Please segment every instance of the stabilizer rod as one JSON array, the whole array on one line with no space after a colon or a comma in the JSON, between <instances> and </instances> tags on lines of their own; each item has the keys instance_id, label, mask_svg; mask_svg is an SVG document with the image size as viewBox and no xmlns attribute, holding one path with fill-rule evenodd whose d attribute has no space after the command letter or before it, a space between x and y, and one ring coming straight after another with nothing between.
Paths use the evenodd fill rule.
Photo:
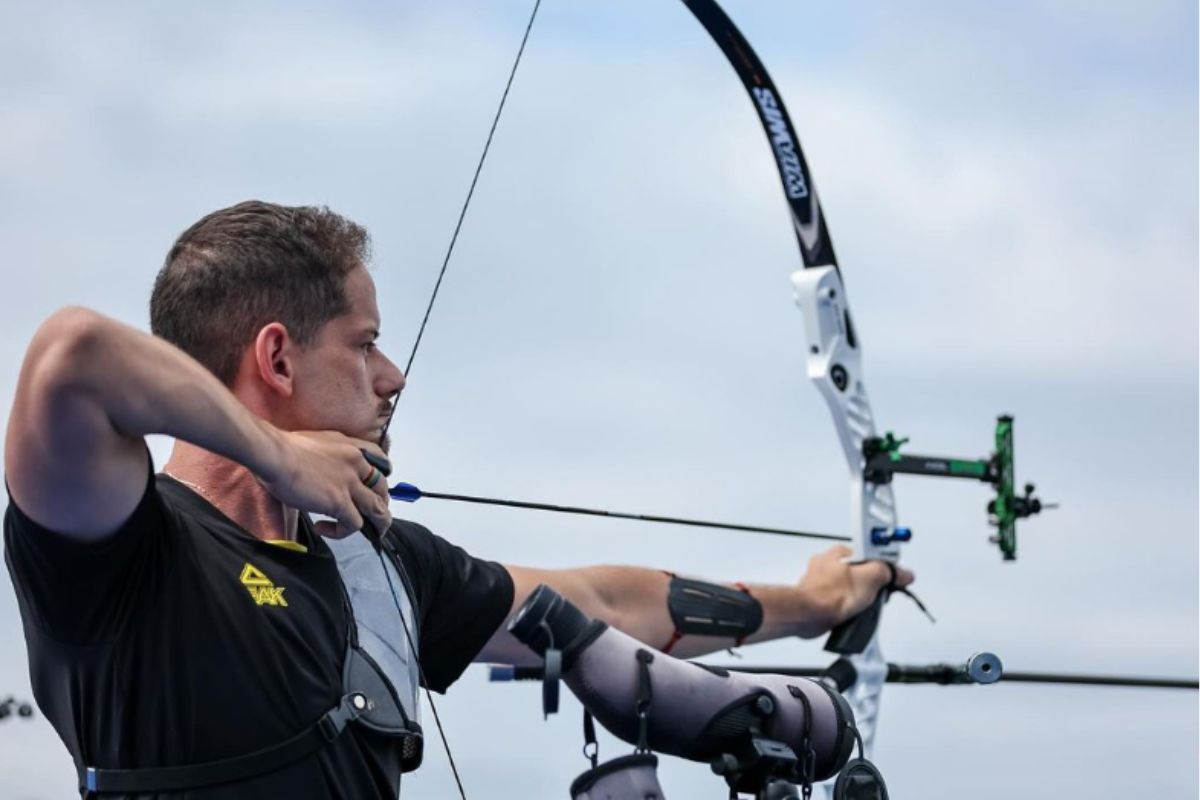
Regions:
<instances>
[{"instance_id":1,"label":"stabilizer rod","mask_svg":"<svg viewBox=\"0 0 1200 800\"><path fill-rule=\"evenodd\" d=\"M972 666L969 661L962 665L941 664L925 665L904 665L889 663L886 681L890 683L933 683L943 685L956 685L976 683L1037 683L1096 686L1111 686L1200 690L1200 680L1193 678L1174 678L1139 676L1093 675L1088 674L1002 671L999 678L992 681L964 679L963 670ZM763 666L719 665L721 669L751 673L765 673L814 678L827 677L830 667ZM516 667L509 665L491 665L489 679L493 682L542 680L542 667Z\"/></svg>"}]
</instances>

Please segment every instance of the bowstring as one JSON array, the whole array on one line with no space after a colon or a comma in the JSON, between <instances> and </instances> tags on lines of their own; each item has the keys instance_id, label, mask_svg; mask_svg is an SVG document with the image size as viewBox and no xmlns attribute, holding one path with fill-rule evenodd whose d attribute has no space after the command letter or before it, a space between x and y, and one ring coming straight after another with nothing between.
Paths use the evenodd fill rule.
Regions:
<instances>
[{"instance_id":1,"label":"bowstring","mask_svg":"<svg viewBox=\"0 0 1200 800\"><path fill-rule=\"evenodd\" d=\"M395 605L398 611L410 654L417 666L420 682L431 710L439 736L461 799L466 800L465 790L455 761L453 756L421 662L419 652L404 614L401 608L395 586L383 554L384 541L381 535L377 553ZM404 578L411 586L411 580L398 555L392 560L398 569L405 572Z\"/></svg>"},{"instance_id":2,"label":"bowstring","mask_svg":"<svg viewBox=\"0 0 1200 800\"><path fill-rule=\"evenodd\" d=\"M404 368L404 376L409 376L444 278L491 145L540 6L541 0L535 1L494 116L455 225L413 345ZM399 392L393 402L381 434L381 441L385 438L391 424L400 397Z\"/></svg>"},{"instance_id":3,"label":"bowstring","mask_svg":"<svg viewBox=\"0 0 1200 800\"><path fill-rule=\"evenodd\" d=\"M520 63L542 0L535 0L518 49L509 72L508 77L455 225L413 345L405 366L404 375L409 376L461 230ZM421 663L420 656L400 604L395 587L383 556L383 537L380 535L378 553L412 656L416 661L421 682L434 719L437 730L461 799L466 800L464 787ZM380 444L385 443L400 397L399 391L392 404L380 434ZM391 559L403 569L399 557Z\"/></svg>"}]
</instances>

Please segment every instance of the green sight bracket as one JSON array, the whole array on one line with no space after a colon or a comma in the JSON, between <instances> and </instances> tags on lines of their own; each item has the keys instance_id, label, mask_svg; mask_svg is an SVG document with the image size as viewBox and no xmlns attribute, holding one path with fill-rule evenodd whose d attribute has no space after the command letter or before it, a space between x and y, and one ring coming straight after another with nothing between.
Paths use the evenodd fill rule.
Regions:
<instances>
[{"instance_id":1,"label":"green sight bracket","mask_svg":"<svg viewBox=\"0 0 1200 800\"><path fill-rule=\"evenodd\" d=\"M1035 487L1032 483L1024 484L1024 494L1017 495L1015 487L1013 416L998 416L995 432L995 452L987 459L963 459L900 453L900 449L909 439L899 438L889 431L882 437L872 437L865 440L863 445L864 465L863 476L870 484L890 483L895 473L978 480L992 485L996 496L986 504L989 522L997 530L990 540L998 545L1005 561L1016 559L1016 521L1056 507L1056 504L1044 503L1034 495Z\"/></svg>"}]
</instances>

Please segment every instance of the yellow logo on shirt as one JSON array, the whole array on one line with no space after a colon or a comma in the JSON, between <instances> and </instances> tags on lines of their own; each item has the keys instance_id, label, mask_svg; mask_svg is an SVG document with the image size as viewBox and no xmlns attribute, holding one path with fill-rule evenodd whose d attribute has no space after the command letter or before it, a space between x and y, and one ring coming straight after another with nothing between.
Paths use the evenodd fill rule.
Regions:
<instances>
[{"instance_id":1,"label":"yellow logo on shirt","mask_svg":"<svg viewBox=\"0 0 1200 800\"><path fill-rule=\"evenodd\" d=\"M287 603L283 596L286 587L276 587L273 583L262 571L247 562L241 572L240 581L246 588L258 606L266 605L287 607Z\"/></svg>"}]
</instances>

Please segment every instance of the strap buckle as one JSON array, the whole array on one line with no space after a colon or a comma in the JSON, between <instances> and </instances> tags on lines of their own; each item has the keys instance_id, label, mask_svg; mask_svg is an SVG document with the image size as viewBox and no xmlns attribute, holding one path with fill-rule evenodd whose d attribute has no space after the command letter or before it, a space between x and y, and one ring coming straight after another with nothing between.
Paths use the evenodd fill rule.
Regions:
<instances>
[{"instance_id":1,"label":"strap buckle","mask_svg":"<svg viewBox=\"0 0 1200 800\"><path fill-rule=\"evenodd\" d=\"M339 704L324 715L318 722L319 727L326 740L331 741L341 734L348 723L358 718L370 705L369 699L362 692L353 692L344 696Z\"/></svg>"}]
</instances>

